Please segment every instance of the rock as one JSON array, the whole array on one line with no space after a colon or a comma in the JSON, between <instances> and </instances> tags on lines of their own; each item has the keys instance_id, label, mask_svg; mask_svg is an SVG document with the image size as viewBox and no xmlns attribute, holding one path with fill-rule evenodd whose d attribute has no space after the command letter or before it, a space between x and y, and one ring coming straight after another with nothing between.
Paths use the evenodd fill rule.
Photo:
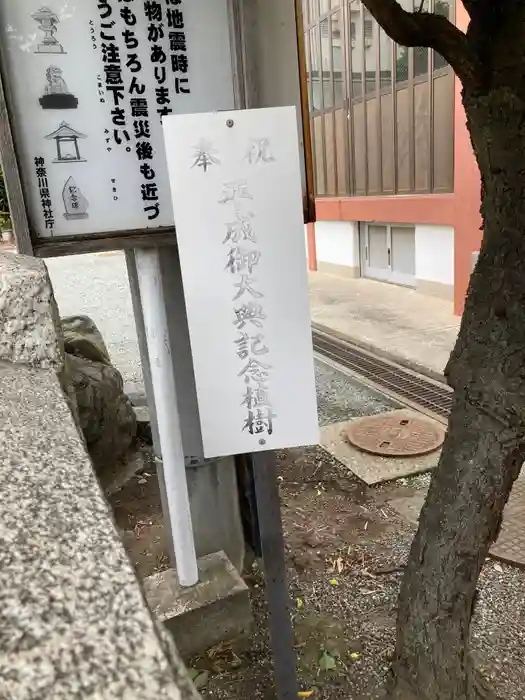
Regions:
<instances>
[{"instance_id":1,"label":"rock","mask_svg":"<svg viewBox=\"0 0 525 700\"><path fill-rule=\"evenodd\" d=\"M194 685L197 690L200 690L205 687L208 683L210 676L210 671L204 670L197 675L194 680Z\"/></svg>"},{"instance_id":2,"label":"rock","mask_svg":"<svg viewBox=\"0 0 525 700\"><path fill-rule=\"evenodd\" d=\"M95 467L112 466L125 455L136 436L136 419L131 403L124 393L122 376L111 364L108 352L100 333L92 320L84 316L68 317L61 322L50 279L44 262L38 259L11 253L0 253L0 360L56 371L76 422L82 432Z\"/></svg>"},{"instance_id":3,"label":"rock","mask_svg":"<svg viewBox=\"0 0 525 700\"><path fill-rule=\"evenodd\" d=\"M65 350L68 353L110 366L111 364L109 354L101 334L93 321L88 316L72 316L61 319Z\"/></svg>"},{"instance_id":4,"label":"rock","mask_svg":"<svg viewBox=\"0 0 525 700\"><path fill-rule=\"evenodd\" d=\"M11 253L0 253L0 360L46 369L53 369L57 374L75 419L83 434L92 459L96 467L111 466L125 455L136 435L136 419L131 403L124 393L122 376L111 364L108 352L101 335L92 320L84 316L70 317L61 322L50 279L44 262L38 259Z\"/></svg>"},{"instance_id":5,"label":"rock","mask_svg":"<svg viewBox=\"0 0 525 700\"><path fill-rule=\"evenodd\" d=\"M78 316L65 317L61 322L66 354L66 374L68 391L75 394L78 421L86 442L88 450L95 467L99 471L111 468L126 455L137 434L137 421L131 402L124 392L122 375L112 365L106 345L95 323L88 316Z\"/></svg>"},{"instance_id":6,"label":"rock","mask_svg":"<svg viewBox=\"0 0 525 700\"><path fill-rule=\"evenodd\" d=\"M75 393L79 423L87 444L89 453L96 469L99 470L110 467L125 456L136 436L137 428L136 418L129 398L124 394L122 375L113 367L103 362L97 362L87 358L67 353L66 363L70 380ZM78 343L77 349L84 343Z\"/></svg>"}]
</instances>

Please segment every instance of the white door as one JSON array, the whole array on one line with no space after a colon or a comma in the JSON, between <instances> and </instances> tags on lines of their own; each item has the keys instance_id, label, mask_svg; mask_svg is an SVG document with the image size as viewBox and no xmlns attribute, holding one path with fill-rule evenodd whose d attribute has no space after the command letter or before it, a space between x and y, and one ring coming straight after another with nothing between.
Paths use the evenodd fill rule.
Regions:
<instances>
[{"instance_id":1,"label":"white door","mask_svg":"<svg viewBox=\"0 0 525 700\"><path fill-rule=\"evenodd\" d=\"M411 287L415 286L415 227L379 224L366 224L364 234L364 259L363 272L364 276L374 279Z\"/></svg>"}]
</instances>

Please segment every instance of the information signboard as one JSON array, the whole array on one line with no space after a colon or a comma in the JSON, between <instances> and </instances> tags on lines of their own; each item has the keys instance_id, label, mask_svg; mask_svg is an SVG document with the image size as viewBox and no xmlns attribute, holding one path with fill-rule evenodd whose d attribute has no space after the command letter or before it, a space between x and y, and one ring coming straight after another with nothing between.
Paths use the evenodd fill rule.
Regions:
<instances>
[{"instance_id":1,"label":"information signboard","mask_svg":"<svg viewBox=\"0 0 525 700\"><path fill-rule=\"evenodd\" d=\"M164 128L172 197L175 203L175 218L205 457L256 452L318 443L319 439L312 343L308 297L301 180L296 111L294 107L165 117Z\"/></svg>"},{"instance_id":2,"label":"information signboard","mask_svg":"<svg viewBox=\"0 0 525 700\"><path fill-rule=\"evenodd\" d=\"M154 229L173 226L173 211L169 188L161 122L164 115L234 108L234 86L227 0L48 0L0 0L0 44L2 48L4 78L9 88L9 109L32 237L37 241L66 237Z\"/></svg>"}]
</instances>

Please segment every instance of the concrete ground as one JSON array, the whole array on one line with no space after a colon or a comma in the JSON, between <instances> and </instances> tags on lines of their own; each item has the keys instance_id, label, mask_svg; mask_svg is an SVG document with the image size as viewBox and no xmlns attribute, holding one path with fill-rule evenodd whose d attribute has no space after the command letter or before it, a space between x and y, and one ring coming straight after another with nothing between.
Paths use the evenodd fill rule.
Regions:
<instances>
[{"instance_id":1,"label":"concrete ground","mask_svg":"<svg viewBox=\"0 0 525 700\"><path fill-rule=\"evenodd\" d=\"M349 279L316 272L310 274L310 298L312 321L343 334L356 341L407 360L412 363L441 374L456 340L460 319L453 315L452 302L424 295L411 289L362 278Z\"/></svg>"}]
</instances>

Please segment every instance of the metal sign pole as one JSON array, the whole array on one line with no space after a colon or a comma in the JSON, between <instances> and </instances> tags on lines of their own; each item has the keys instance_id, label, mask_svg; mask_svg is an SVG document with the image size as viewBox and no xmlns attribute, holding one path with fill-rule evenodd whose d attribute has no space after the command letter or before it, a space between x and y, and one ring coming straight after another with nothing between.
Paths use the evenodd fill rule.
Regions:
<instances>
[{"instance_id":1,"label":"metal sign pole","mask_svg":"<svg viewBox=\"0 0 525 700\"><path fill-rule=\"evenodd\" d=\"M277 700L298 700L298 687L296 671L296 657L292 625L290 615L290 601L287 583L284 542L275 456L274 452L259 452L251 455L254 474L254 484L267 598L269 613L269 626Z\"/></svg>"},{"instance_id":2,"label":"metal sign pole","mask_svg":"<svg viewBox=\"0 0 525 700\"><path fill-rule=\"evenodd\" d=\"M164 295L161 280L159 248L136 249L135 255L140 293L141 297L155 403L160 444L162 454L168 513L173 541L178 579L182 586L189 587L198 583L198 569L194 541L179 414Z\"/></svg>"}]
</instances>

